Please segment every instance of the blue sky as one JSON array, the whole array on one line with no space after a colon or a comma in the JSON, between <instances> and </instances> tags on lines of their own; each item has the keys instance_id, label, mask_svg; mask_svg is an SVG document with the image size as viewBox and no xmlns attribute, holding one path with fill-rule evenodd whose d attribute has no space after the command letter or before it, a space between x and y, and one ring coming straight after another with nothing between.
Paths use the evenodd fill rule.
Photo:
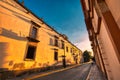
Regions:
<instances>
[{"instance_id":1,"label":"blue sky","mask_svg":"<svg viewBox=\"0 0 120 80\"><path fill-rule=\"evenodd\" d=\"M84 44L84 48L87 49L89 48L90 49L88 38L88 37L85 25L84 20L83 14L80 2L80 0L24 0L24 5L39 17L42 18L43 18L43 20L57 31L60 33L65 34L66 34L71 42L76 45L80 48L82 48ZM23 0L19 0L20 2Z\"/></svg>"}]
</instances>

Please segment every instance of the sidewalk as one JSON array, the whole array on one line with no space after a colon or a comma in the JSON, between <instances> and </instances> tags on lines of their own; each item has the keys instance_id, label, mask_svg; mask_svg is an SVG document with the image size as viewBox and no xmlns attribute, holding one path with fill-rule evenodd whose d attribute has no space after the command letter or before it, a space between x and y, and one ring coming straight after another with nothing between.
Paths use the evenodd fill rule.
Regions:
<instances>
[{"instance_id":1,"label":"sidewalk","mask_svg":"<svg viewBox=\"0 0 120 80\"><path fill-rule=\"evenodd\" d=\"M99 69L95 63L91 66L90 74L89 72L88 76L86 80L107 80L103 75L101 71Z\"/></svg>"},{"instance_id":2,"label":"sidewalk","mask_svg":"<svg viewBox=\"0 0 120 80\"><path fill-rule=\"evenodd\" d=\"M36 73L30 74L25 74L22 76L10 79L5 79L8 80L30 80L40 77L44 76L55 73L59 72L73 68L81 65L82 64L77 64L79 65L75 65L69 66L65 68L63 68L63 67L51 70L50 70L43 72Z\"/></svg>"}]
</instances>

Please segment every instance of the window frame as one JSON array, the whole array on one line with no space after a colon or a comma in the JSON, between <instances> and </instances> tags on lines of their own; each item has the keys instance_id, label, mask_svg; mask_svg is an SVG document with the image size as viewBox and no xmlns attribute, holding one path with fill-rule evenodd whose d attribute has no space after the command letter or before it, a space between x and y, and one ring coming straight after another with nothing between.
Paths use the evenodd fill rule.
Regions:
<instances>
[{"instance_id":1,"label":"window frame","mask_svg":"<svg viewBox=\"0 0 120 80\"><path fill-rule=\"evenodd\" d=\"M61 40L61 45L62 43L61 47L63 50L65 46L64 41Z\"/></svg>"},{"instance_id":2,"label":"window frame","mask_svg":"<svg viewBox=\"0 0 120 80\"><path fill-rule=\"evenodd\" d=\"M50 40L49 43L51 45L55 44L54 43L53 39L52 38L48 39Z\"/></svg>"},{"instance_id":3,"label":"window frame","mask_svg":"<svg viewBox=\"0 0 120 80\"><path fill-rule=\"evenodd\" d=\"M32 38L36 39L37 38L38 30L34 25L33 25L31 29L30 36ZM34 32L32 31L37 30Z\"/></svg>"},{"instance_id":4,"label":"window frame","mask_svg":"<svg viewBox=\"0 0 120 80\"><path fill-rule=\"evenodd\" d=\"M54 60L57 61L58 61L58 51L54 51Z\"/></svg>"},{"instance_id":5,"label":"window frame","mask_svg":"<svg viewBox=\"0 0 120 80\"><path fill-rule=\"evenodd\" d=\"M66 46L66 52L70 52L68 50L68 46Z\"/></svg>"},{"instance_id":6,"label":"window frame","mask_svg":"<svg viewBox=\"0 0 120 80\"><path fill-rule=\"evenodd\" d=\"M36 46L28 45L26 53L25 58L24 60L28 61L29 60L35 60L36 53L37 47ZM34 52L32 54L33 57L30 58L30 54L32 53L29 53L30 48L29 50L30 46L32 48L34 48ZM31 52L31 51L30 50L30 52Z\"/></svg>"},{"instance_id":7,"label":"window frame","mask_svg":"<svg viewBox=\"0 0 120 80\"><path fill-rule=\"evenodd\" d=\"M54 45L58 47L59 46L58 43L58 39L56 38L55 38L54 42L55 40Z\"/></svg>"}]
</instances>

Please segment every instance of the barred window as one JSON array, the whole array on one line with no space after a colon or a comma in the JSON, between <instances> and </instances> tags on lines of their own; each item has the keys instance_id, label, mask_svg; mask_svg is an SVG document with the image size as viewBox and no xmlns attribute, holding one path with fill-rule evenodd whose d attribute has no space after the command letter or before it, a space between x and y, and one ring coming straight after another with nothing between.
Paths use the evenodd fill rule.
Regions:
<instances>
[{"instance_id":1,"label":"barred window","mask_svg":"<svg viewBox=\"0 0 120 80\"><path fill-rule=\"evenodd\" d=\"M58 39L55 39L55 46L58 46Z\"/></svg>"},{"instance_id":2,"label":"barred window","mask_svg":"<svg viewBox=\"0 0 120 80\"><path fill-rule=\"evenodd\" d=\"M50 38L50 45L53 45L53 40L54 39Z\"/></svg>"},{"instance_id":3,"label":"barred window","mask_svg":"<svg viewBox=\"0 0 120 80\"><path fill-rule=\"evenodd\" d=\"M36 38L37 36L37 28L33 27L32 30L31 34L31 38Z\"/></svg>"}]
</instances>

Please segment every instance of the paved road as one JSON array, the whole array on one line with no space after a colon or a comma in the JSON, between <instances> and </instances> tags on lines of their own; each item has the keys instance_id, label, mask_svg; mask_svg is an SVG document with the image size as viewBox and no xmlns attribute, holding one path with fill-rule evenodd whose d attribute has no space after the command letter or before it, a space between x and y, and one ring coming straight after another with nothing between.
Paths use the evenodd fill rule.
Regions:
<instances>
[{"instance_id":1,"label":"paved road","mask_svg":"<svg viewBox=\"0 0 120 80\"><path fill-rule=\"evenodd\" d=\"M87 75L88 75L88 74L91 64L85 64L80 66L79 66L71 69L60 72L55 73L45 76L35 79L33 80L85 80Z\"/></svg>"}]
</instances>

